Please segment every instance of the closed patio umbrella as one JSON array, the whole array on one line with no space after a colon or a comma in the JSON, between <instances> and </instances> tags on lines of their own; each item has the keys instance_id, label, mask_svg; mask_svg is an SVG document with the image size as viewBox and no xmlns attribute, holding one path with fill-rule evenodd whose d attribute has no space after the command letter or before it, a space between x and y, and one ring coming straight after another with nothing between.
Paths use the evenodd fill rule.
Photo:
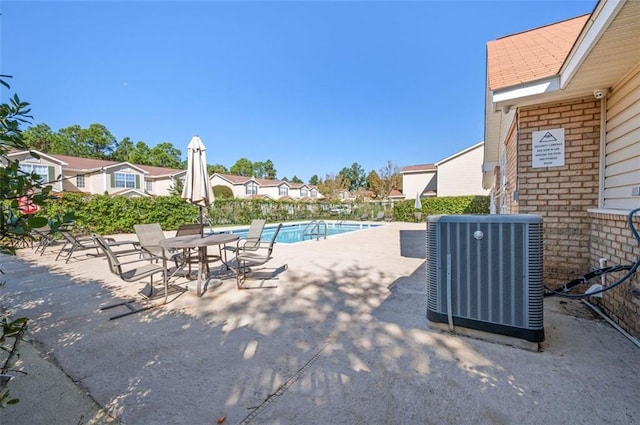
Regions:
<instances>
[{"instance_id":1,"label":"closed patio umbrella","mask_svg":"<svg viewBox=\"0 0 640 425\"><path fill-rule=\"evenodd\" d=\"M208 206L213 203L214 197L207 171L206 148L199 137L196 134L191 140L187 148L188 162L187 172L181 197L191 203L200 207L201 236L203 234L204 224L203 219L203 208Z\"/></svg>"},{"instance_id":2,"label":"closed patio umbrella","mask_svg":"<svg viewBox=\"0 0 640 425\"><path fill-rule=\"evenodd\" d=\"M421 204L420 194L418 192L415 199L415 202L414 206L416 210L421 210L422 205Z\"/></svg>"},{"instance_id":3,"label":"closed patio umbrella","mask_svg":"<svg viewBox=\"0 0 640 425\"><path fill-rule=\"evenodd\" d=\"M422 214L421 209L422 205L421 204L420 193L417 193L416 195L414 207L415 207L416 211L414 214L416 220L421 220Z\"/></svg>"}]
</instances>

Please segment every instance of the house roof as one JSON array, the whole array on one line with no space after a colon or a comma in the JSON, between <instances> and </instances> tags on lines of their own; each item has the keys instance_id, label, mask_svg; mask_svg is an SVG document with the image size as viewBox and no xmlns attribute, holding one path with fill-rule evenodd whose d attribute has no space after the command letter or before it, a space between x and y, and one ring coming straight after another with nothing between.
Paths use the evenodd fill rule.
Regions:
<instances>
[{"instance_id":1,"label":"house roof","mask_svg":"<svg viewBox=\"0 0 640 425\"><path fill-rule=\"evenodd\" d=\"M398 198L405 199L406 196L398 190L396 189L394 189L389 193L388 198Z\"/></svg>"},{"instance_id":2,"label":"house roof","mask_svg":"<svg viewBox=\"0 0 640 425\"><path fill-rule=\"evenodd\" d=\"M401 168L400 173L420 172L429 171L433 171L437 168L435 164L418 164L420 165L415 165L405 166Z\"/></svg>"},{"instance_id":3,"label":"house roof","mask_svg":"<svg viewBox=\"0 0 640 425\"><path fill-rule=\"evenodd\" d=\"M187 170L160 167L144 165L138 165L138 167L143 169L148 173L148 177L168 177L187 172Z\"/></svg>"},{"instance_id":4,"label":"house roof","mask_svg":"<svg viewBox=\"0 0 640 425\"><path fill-rule=\"evenodd\" d=\"M216 173L214 174L234 185L241 185L246 183L252 180L256 182L259 186L264 187L276 187L284 184L288 185L292 189L299 189L303 187L306 187L310 189L314 189L318 190L316 186L300 183L290 182L282 180L277 180L248 177L222 173Z\"/></svg>"},{"instance_id":5,"label":"house roof","mask_svg":"<svg viewBox=\"0 0 640 425\"><path fill-rule=\"evenodd\" d=\"M232 184L237 185L243 184L252 179L249 177L235 175L222 173L214 173L214 175L216 175L225 180L226 180Z\"/></svg>"},{"instance_id":6,"label":"house roof","mask_svg":"<svg viewBox=\"0 0 640 425\"><path fill-rule=\"evenodd\" d=\"M304 186L308 188L310 188L314 187L303 183L289 182L288 182L291 188L294 189L299 189L303 187Z\"/></svg>"},{"instance_id":7,"label":"house roof","mask_svg":"<svg viewBox=\"0 0 640 425\"><path fill-rule=\"evenodd\" d=\"M61 163L67 169L75 171L95 172L104 168L108 168L124 164L127 164L147 173L147 177L156 177L171 176L177 174L186 172L186 170L133 164L126 162L119 162L99 159L75 157L66 155L52 154L47 154L35 151L44 157L47 157L55 160Z\"/></svg>"},{"instance_id":8,"label":"house roof","mask_svg":"<svg viewBox=\"0 0 640 425\"><path fill-rule=\"evenodd\" d=\"M570 51L577 39L587 20L589 15L582 16L501 38L487 43L488 84L490 89L494 90L555 75L559 72Z\"/></svg>"},{"instance_id":9,"label":"house roof","mask_svg":"<svg viewBox=\"0 0 640 425\"><path fill-rule=\"evenodd\" d=\"M548 69L544 72L534 73L528 69L535 65L507 65L508 60L516 61L510 49L506 48L504 39L496 40L493 47L490 60L488 52L485 121L485 139L483 188L490 188L495 182L493 174L498 163L501 144L505 138L515 117L514 110L518 107L589 96L593 96L596 90L609 90L635 67L640 61L640 50L637 43L640 38L640 1L616 0L600 0L590 15L556 23L567 31L561 43L570 44L569 34L576 29L568 26L579 25L580 18L584 19L583 26L575 35L569 50L560 62L560 57L551 59L547 57ZM548 37L526 38L519 33L505 38L519 43L518 50L526 55L530 52L535 56L541 56L540 52L555 49L548 45L560 42ZM554 74L550 71L561 64Z\"/></svg>"}]
</instances>

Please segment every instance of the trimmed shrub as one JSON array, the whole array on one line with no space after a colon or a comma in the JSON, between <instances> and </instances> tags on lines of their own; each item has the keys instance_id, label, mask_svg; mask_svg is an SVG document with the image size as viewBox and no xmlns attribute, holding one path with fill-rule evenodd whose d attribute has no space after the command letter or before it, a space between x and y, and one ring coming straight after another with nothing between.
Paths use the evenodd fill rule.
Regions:
<instances>
[{"instance_id":1,"label":"trimmed shrub","mask_svg":"<svg viewBox=\"0 0 640 425\"><path fill-rule=\"evenodd\" d=\"M422 208L418 211L414 207L414 200L407 200L398 202L394 204L394 216L396 220L412 222L424 221L428 215L453 214L489 214L489 198L486 196L458 196L456 197L436 197L426 198L421 200ZM416 217L416 212L420 212L421 216L420 221Z\"/></svg>"},{"instance_id":2,"label":"trimmed shrub","mask_svg":"<svg viewBox=\"0 0 640 425\"><path fill-rule=\"evenodd\" d=\"M387 211L393 214L392 219L398 221L416 222L425 220L427 215L442 214L487 214L489 210L489 198L484 196L466 196L462 197L427 198L422 201L422 217L418 220L415 215L414 200L352 203L349 209L337 216L330 211L335 207L343 204L320 201L311 202L279 201L264 199L243 200L239 199L216 199L213 205L203 211L213 225L241 225L248 224L255 218L262 218L271 223L298 220L321 220L326 219L357 220L366 212L371 219L380 211ZM77 193L63 193L54 201L44 205L42 215L48 217L62 217L70 212L74 213L76 226L87 231L101 234L134 233L133 224L158 222L164 230L176 230L179 225L197 222L200 212L199 207L190 204L178 196L138 197L129 198L121 196L99 195L92 195Z\"/></svg>"}]
</instances>

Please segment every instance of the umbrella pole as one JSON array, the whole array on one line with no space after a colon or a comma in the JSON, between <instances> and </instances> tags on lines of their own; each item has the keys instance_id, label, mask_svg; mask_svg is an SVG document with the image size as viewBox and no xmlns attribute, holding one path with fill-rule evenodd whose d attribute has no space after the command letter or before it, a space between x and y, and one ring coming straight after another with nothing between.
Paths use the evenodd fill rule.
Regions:
<instances>
[{"instance_id":1,"label":"umbrella pole","mask_svg":"<svg viewBox=\"0 0 640 425\"><path fill-rule=\"evenodd\" d=\"M203 207L201 206L199 206L200 212L200 226L201 224L200 233L201 237L205 236L204 235L204 222Z\"/></svg>"}]
</instances>

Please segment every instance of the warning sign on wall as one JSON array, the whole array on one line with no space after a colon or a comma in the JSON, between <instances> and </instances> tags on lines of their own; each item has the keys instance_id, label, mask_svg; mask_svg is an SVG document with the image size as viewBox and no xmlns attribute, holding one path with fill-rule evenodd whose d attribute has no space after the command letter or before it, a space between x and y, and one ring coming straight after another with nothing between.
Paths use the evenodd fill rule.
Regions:
<instances>
[{"instance_id":1,"label":"warning sign on wall","mask_svg":"<svg viewBox=\"0 0 640 425\"><path fill-rule=\"evenodd\" d=\"M546 167L564 166L565 160L565 147L564 128L559 128L550 130L536 131L532 133L532 168Z\"/></svg>"}]
</instances>

